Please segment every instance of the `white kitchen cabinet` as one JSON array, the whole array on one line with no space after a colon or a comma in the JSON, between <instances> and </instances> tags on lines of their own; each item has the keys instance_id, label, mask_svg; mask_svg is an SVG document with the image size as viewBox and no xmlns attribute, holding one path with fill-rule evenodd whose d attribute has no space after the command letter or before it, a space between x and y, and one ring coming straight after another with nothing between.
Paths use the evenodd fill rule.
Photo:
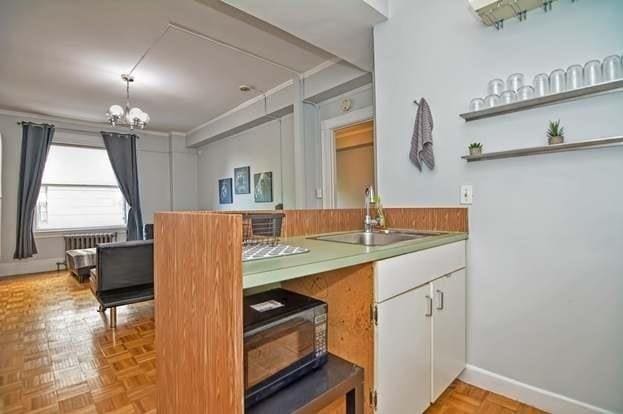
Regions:
<instances>
[{"instance_id":1,"label":"white kitchen cabinet","mask_svg":"<svg viewBox=\"0 0 623 414\"><path fill-rule=\"evenodd\" d=\"M430 404L430 390L431 332L430 315L432 304L430 285L409 291L377 305L377 321L375 359L375 368L377 400L376 404L378 413L408 413L423 412Z\"/></svg>"},{"instance_id":2,"label":"white kitchen cabinet","mask_svg":"<svg viewBox=\"0 0 623 414\"><path fill-rule=\"evenodd\" d=\"M434 402L459 374L464 369L466 360L465 277L465 268L436 280L431 283L434 302L432 321L432 401Z\"/></svg>"},{"instance_id":3,"label":"white kitchen cabinet","mask_svg":"<svg viewBox=\"0 0 623 414\"><path fill-rule=\"evenodd\" d=\"M465 240L436 247L375 262L375 285L374 289L376 302L382 302L394 296L398 295L416 287L421 286L433 280L465 267L465 257L466 245Z\"/></svg>"},{"instance_id":4,"label":"white kitchen cabinet","mask_svg":"<svg viewBox=\"0 0 623 414\"><path fill-rule=\"evenodd\" d=\"M429 249L377 262L375 266L375 385L376 412L380 414L422 413L448 386L458 376L465 366L465 241Z\"/></svg>"}]
</instances>

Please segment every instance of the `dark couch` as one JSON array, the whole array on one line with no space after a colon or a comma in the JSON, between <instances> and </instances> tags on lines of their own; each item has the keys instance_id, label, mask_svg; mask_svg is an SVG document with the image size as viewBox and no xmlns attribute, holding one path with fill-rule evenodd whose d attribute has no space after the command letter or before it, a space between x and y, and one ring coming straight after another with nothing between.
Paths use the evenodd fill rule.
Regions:
<instances>
[{"instance_id":1,"label":"dark couch","mask_svg":"<svg viewBox=\"0 0 623 414\"><path fill-rule=\"evenodd\" d=\"M145 241L134 241L99 244L97 248L97 264L95 269L91 270L90 285L92 291L100 304L100 310L111 309L110 323L112 328L116 326L116 307L154 299L153 239Z\"/></svg>"}]
</instances>

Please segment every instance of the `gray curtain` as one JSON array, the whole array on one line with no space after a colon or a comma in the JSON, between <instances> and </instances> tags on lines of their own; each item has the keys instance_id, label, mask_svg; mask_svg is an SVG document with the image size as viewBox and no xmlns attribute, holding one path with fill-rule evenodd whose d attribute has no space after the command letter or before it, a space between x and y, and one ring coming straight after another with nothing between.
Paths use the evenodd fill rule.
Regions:
<instances>
[{"instance_id":1,"label":"gray curtain","mask_svg":"<svg viewBox=\"0 0 623 414\"><path fill-rule=\"evenodd\" d=\"M143 222L140 201L137 160L137 151L136 144L137 136L133 134L123 134L108 132L102 132L103 140L113 169L119 184L121 190L126 200L130 207L127 219L127 240L139 240L143 239Z\"/></svg>"},{"instance_id":2,"label":"gray curtain","mask_svg":"<svg viewBox=\"0 0 623 414\"><path fill-rule=\"evenodd\" d=\"M46 124L36 124L25 121L22 125L21 158L20 163L20 173L18 193L17 228L16 246L14 254L14 259L22 259L31 257L38 252L36 246L33 232L35 211L40 189L45 164L54 133L54 126Z\"/></svg>"}]
</instances>

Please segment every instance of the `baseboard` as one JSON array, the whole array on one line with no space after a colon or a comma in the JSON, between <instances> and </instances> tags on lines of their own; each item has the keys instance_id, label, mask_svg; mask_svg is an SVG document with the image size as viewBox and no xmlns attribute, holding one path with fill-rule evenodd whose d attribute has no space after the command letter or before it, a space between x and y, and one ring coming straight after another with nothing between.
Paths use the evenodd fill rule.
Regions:
<instances>
[{"instance_id":1,"label":"baseboard","mask_svg":"<svg viewBox=\"0 0 623 414\"><path fill-rule=\"evenodd\" d=\"M51 271L55 271L57 267L55 263L65 261L62 257L58 258L38 259L17 260L9 262L0 263L0 278L2 277L25 274Z\"/></svg>"},{"instance_id":2,"label":"baseboard","mask_svg":"<svg viewBox=\"0 0 623 414\"><path fill-rule=\"evenodd\" d=\"M574 399L526 384L504 376L468 364L463 372L460 376L461 380L467 383L508 397L529 405L554 414L615 414L615 413Z\"/></svg>"}]
</instances>

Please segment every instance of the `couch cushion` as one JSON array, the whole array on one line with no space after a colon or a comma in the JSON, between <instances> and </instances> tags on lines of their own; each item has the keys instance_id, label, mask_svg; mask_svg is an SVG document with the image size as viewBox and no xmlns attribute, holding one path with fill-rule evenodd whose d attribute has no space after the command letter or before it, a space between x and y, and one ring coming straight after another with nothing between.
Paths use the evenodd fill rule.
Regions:
<instances>
[{"instance_id":1,"label":"couch cushion","mask_svg":"<svg viewBox=\"0 0 623 414\"><path fill-rule=\"evenodd\" d=\"M131 242L107 243L98 245L97 250L97 264L98 280L97 289L98 295L106 291L133 287L150 284L153 286L153 241L129 241Z\"/></svg>"},{"instance_id":2,"label":"couch cushion","mask_svg":"<svg viewBox=\"0 0 623 414\"><path fill-rule=\"evenodd\" d=\"M154 289L153 285L145 285L102 292L98 295L97 299L105 308L125 305L154 299Z\"/></svg>"},{"instance_id":3,"label":"couch cushion","mask_svg":"<svg viewBox=\"0 0 623 414\"><path fill-rule=\"evenodd\" d=\"M66 257L67 263L69 268L73 270L77 270L85 268L90 268L96 266L96 248L89 248L87 249L78 249L70 250L66 251Z\"/></svg>"}]
</instances>

